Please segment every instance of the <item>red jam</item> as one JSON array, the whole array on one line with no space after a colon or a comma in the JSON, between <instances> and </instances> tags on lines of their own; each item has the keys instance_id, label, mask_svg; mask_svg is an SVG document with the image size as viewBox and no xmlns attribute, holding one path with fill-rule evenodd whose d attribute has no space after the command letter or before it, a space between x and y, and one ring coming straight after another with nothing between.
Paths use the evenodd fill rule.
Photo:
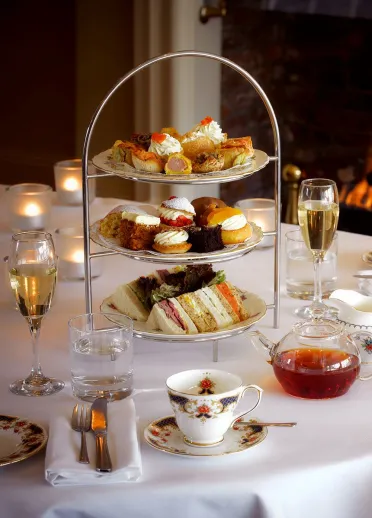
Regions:
<instances>
[{"instance_id":1,"label":"red jam","mask_svg":"<svg viewBox=\"0 0 372 518\"><path fill-rule=\"evenodd\" d=\"M161 223L162 223L169 226L176 227L181 227L189 225L192 223L192 219L190 219L185 216L181 215L182 216L179 216L174 220L163 218L161 218Z\"/></svg>"},{"instance_id":2,"label":"red jam","mask_svg":"<svg viewBox=\"0 0 372 518\"><path fill-rule=\"evenodd\" d=\"M159 143L160 145L166 139L166 135L162 133L153 133L151 139L155 142Z\"/></svg>"},{"instance_id":3,"label":"red jam","mask_svg":"<svg viewBox=\"0 0 372 518\"><path fill-rule=\"evenodd\" d=\"M214 120L209 116L205 117L200 123L201 125L205 126L211 123Z\"/></svg>"}]
</instances>

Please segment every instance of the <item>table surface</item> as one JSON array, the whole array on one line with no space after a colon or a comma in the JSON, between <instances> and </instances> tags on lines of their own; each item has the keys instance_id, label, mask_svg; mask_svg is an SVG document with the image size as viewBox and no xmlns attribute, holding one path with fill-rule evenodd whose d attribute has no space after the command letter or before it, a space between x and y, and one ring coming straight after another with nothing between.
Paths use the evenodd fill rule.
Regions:
<instances>
[{"instance_id":1,"label":"table surface","mask_svg":"<svg viewBox=\"0 0 372 518\"><path fill-rule=\"evenodd\" d=\"M0 468L1 517L121 517L132 518L176 514L178 518L193 516L206 518L227 516L256 518L371 517L372 495L369 483L372 479L372 383L357 381L346 396L332 400L316 401L296 399L284 393L262 355L254 349L246 334L219 342L219 363L212 363L212 343L166 343L135 339L135 388L144 390L135 397L144 473L138 482L101 487L53 488L44 479L44 451L21 463ZM270 428L266 440L258 446L237 455L204 459L176 457L153 449L143 441L143 429L151 420L171 413L164 386L165 379L173 373L192 368L218 368L236 373L247 383L256 383L264 389L264 397L254 416L270 421L298 421L298 427L291 429ZM41 360L45 373L66 380L66 388L60 393L40 399L15 396L8 391L9 383L28 374L31 363L31 347L26 323L13 307L4 272L0 280L1 357L0 374L1 413L26 417L47 427L50 415L73 399L69 382L69 363L67 321L70 317L85 312L84 282L59 282L53 307L43 323L41 338ZM259 295L269 304L273 302L273 248L255 251L240 259L222 264L231 282ZM103 258L103 274L93 281L94 308L119 285L156 268L153 264L134 261L118 255ZM351 274L366 266L361 259L362 252L372 249L372 237L339 232L338 287L356 289L357 283ZM276 340L283 336L295 321L293 310L305 302L288 298L284 286L285 265L283 259L281 270L281 316L279 329L273 329L273 313L271 309L257 327L271 339ZM52 228L79 224L82 219L81 208L53 206ZM102 216L121 201L110 199L96 199L92 205L93 219ZM1 207L0 250L5 257L8 250L10 234L7 230L5 210ZM293 227L283 224L282 244L286 230ZM245 410L243 401L239 410Z\"/></svg>"}]
</instances>

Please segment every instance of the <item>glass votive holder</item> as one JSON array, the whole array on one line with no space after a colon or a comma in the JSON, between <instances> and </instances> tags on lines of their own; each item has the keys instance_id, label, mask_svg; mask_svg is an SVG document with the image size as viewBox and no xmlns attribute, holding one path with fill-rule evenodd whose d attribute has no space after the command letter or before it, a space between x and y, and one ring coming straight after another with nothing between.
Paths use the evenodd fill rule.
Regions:
<instances>
[{"instance_id":1,"label":"glass votive holder","mask_svg":"<svg viewBox=\"0 0 372 518\"><path fill-rule=\"evenodd\" d=\"M275 200L260 198L254 199L245 199L238 201L235 205L235 207L240 209L246 217L247 221L253 222L261 228L263 232L270 232L275 231ZM265 236L256 248L265 248L274 246L274 236Z\"/></svg>"},{"instance_id":2,"label":"glass votive holder","mask_svg":"<svg viewBox=\"0 0 372 518\"><path fill-rule=\"evenodd\" d=\"M6 197L9 220L9 224L13 232L26 231L43 230L47 228L49 224L50 212L52 200L52 187L48 185L32 183L15 184L7 188Z\"/></svg>"},{"instance_id":3,"label":"glass votive holder","mask_svg":"<svg viewBox=\"0 0 372 518\"><path fill-rule=\"evenodd\" d=\"M60 228L55 231L55 247L59 258L58 267L58 278L62 280L85 280L84 253L84 235L82 227L72 227L70 228ZM91 277L94 278L102 274L102 262L101 258L93 258L91 261ZM95 252L100 250L91 243L91 251Z\"/></svg>"},{"instance_id":4,"label":"glass votive holder","mask_svg":"<svg viewBox=\"0 0 372 518\"><path fill-rule=\"evenodd\" d=\"M72 159L58 162L54 165L55 186L59 203L63 205L82 205L83 201L82 174L82 159ZM96 186L95 179L88 180L89 198L90 204L95 199L95 188ZM95 168L90 161L87 168L90 174Z\"/></svg>"}]
</instances>

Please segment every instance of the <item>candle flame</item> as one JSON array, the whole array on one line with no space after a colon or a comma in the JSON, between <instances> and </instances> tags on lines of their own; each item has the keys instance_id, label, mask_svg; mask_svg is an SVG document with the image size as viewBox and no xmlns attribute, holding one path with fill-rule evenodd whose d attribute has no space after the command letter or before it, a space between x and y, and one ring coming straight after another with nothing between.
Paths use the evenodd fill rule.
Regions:
<instances>
[{"instance_id":1,"label":"candle flame","mask_svg":"<svg viewBox=\"0 0 372 518\"><path fill-rule=\"evenodd\" d=\"M83 263L84 261L84 251L82 250L78 250L73 253L71 258L73 262L78 263Z\"/></svg>"},{"instance_id":2,"label":"candle flame","mask_svg":"<svg viewBox=\"0 0 372 518\"><path fill-rule=\"evenodd\" d=\"M41 214L41 209L39 205L35 203L30 203L26 205L23 210L24 215L32 217L33 216L37 216Z\"/></svg>"},{"instance_id":3,"label":"candle flame","mask_svg":"<svg viewBox=\"0 0 372 518\"><path fill-rule=\"evenodd\" d=\"M68 179L67 177L63 184L64 189L68 191L74 191L79 190L80 187L77 179L73 177L69 177Z\"/></svg>"}]
</instances>

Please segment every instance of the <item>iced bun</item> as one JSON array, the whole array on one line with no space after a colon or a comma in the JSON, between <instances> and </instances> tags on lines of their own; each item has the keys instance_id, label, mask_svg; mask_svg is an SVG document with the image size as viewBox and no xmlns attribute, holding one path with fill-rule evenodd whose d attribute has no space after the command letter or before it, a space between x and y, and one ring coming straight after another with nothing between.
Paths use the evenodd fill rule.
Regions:
<instances>
[{"instance_id":1,"label":"iced bun","mask_svg":"<svg viewBox=\"0 0 372 518\"><path fill-rule=\"evenodd\" d=\"M200 223L200 216L208 210L219 208L226 207L226 204L220 199L212 197L201 197L192 201L192 204L195 210L196 216L195 221L198 226Z\"/></svg>"}]
</instances>

